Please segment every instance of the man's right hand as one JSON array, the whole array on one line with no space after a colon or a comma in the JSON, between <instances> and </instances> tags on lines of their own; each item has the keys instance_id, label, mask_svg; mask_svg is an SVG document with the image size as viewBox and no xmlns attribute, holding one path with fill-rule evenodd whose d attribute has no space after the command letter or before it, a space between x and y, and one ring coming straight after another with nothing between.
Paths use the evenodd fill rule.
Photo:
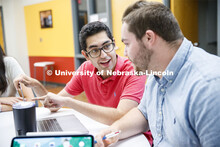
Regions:
<instances>
[{"instance_id":1,"label":"man's right hand","mask_svg":"<svg viewBox=\"0 0 220 147\"><path fill-rule=\"evenodd\" d=\"M27 87L38 87L41 83L38 81L37 80L25 75L21 75L17 77L16 77L13 82L16 89L20 89L20 83L22 83Z\"/></svg>"},{"instance_id":2,"label":"man's right hand","mask_svg":"<svg viewBox=\"0 0 220 147\"><path fill-rule=\"evenodd\" d=\"M43 103L44 107L48 108L52 111L50 112L54 112L60 109L61 107L66 106L67 106L68 102L68 100L72 99L71 98L60 96L56 94L49 92L45 95L40 97L34 98L31 99L34 100L39 100L43 101Z\"/></svg>"},{"instance_id":3,"label":"man's right hand","mask_svg":"<svg viewBox=\"0 0 220 147\"><path fill-rule=\"evenodd\" d=\"M98 142L94 145L97 147L105 147L117 142L119 140L119 136L120 134L114 137L107 139L103 140L103 137L106 136L106 135L116 131L117 131L119 130L110 127L106 129L105 129L98 134L96 135L95 140Z\"/></svg>"}]
</instances>

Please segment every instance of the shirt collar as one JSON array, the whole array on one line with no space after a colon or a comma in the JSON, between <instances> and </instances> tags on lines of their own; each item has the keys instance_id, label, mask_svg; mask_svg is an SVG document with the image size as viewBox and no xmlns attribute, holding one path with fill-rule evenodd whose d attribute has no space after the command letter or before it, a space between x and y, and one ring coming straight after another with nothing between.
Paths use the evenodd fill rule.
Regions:
<instances>
[{"instance_id":1,"label":"shirt collar","mask_svg":"<svg viewBox=\"0 0 220 147\"><path fill-rule=\"evenodd\" d=\"M171 72L174 74L168 74L164 75L162 79L156 78L157 81L161 84L163 84L169 82L171 84L173 83L179 72L182 67L185 63L188 57L190 51L192 47L193 47L191 42L185 38L184 38L182 43L174 56L168 65L165 71L167 73L171 73Z\"/></svg>"}]
</instances>

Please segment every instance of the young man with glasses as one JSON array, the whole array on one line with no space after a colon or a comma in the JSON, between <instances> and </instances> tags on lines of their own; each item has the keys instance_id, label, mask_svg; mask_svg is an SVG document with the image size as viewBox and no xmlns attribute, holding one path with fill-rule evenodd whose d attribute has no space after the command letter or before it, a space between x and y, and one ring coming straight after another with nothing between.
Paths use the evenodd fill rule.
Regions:
<instances>
[{"instance_id":1,"label":"young man with glasses","mask_svg":"<svg viewBox=\"0 0 220 147\"><path fill-rule=\"evenodd\" d=\"M63 90L56 95L47 91L39 81L23 75L18 78L14 81L15 87L19 88L19 82L23 83L27 86L32 87L38 96L43 96L37 99L44 100L44 106L50 108L55 108L55 112L59 108L63 106L72 108L95 120L105 124L110 125L115 121L122 117L124 114L133 108L138 106L142 97L144 91L144 87L146 80L146 76L126 75L112 75L107 72L109 71L130 72L134 71L134 69L131 62L126 58L118 56L115 51L115 45L113 37L108 27L103 23L97 21L88 24L84 26L80 32L79 36L80 44L82 49L82 53L87 60L80 66L76 72L91 72L95 74L91 75L85 75L75 74ZM83 92L84 90L89 103L83 102L72 98L77 95ZM99 71L101 75L96 74Z\"/></svg>"}]
</instances>

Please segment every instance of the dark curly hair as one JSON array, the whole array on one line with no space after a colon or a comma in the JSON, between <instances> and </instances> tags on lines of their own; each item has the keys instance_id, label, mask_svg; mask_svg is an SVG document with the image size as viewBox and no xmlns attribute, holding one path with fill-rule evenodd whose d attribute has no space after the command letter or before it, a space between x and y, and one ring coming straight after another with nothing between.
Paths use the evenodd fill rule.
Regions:
<instances>
[{"instance_id":1,"label":"dark curly hair","mask_svg":"<svg viewBox=\"0 0 220 147\"><path fill-rule=\"evenodd\" d=\"M113 37L111 33L109 28L104 23L97 21L93 22L87 24L83 26L79 34L79 40L81 48L81 49L86 51L87 46L86 41L87 38L91 36L100 32L105 31L107 35L112 41L113 43Z\"/></svg>"},{"instance_id":2,"label":"dark curly hair","mask_svg":"<svg viewBox=\"0 0 220 147\"><path fill-rule=\"evenodd\" d=\"M5 55L1 46L0 44L0 94L4 93L6 90L8 83L7 85L7 80L5 74L6 71L4 62L3 58Z\"/></svg>"}]
</instances>

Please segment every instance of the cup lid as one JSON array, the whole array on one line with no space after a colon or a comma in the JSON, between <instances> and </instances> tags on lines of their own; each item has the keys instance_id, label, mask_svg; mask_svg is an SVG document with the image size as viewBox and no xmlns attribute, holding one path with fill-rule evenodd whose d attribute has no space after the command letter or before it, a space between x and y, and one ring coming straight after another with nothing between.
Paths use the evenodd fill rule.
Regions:
<instances>
[{"instance_id":1,"label":"cup lid","mask_svg":"<svg viewBox=\"0 0 220 147\"><path fill-rule=\"evenodd\" d=\"M35 106L35 103L33 102L26 102L23 101L13 104L12 108L13 107L15 109L20 109L29 108Z\"/></svg>"}]
</instances>

